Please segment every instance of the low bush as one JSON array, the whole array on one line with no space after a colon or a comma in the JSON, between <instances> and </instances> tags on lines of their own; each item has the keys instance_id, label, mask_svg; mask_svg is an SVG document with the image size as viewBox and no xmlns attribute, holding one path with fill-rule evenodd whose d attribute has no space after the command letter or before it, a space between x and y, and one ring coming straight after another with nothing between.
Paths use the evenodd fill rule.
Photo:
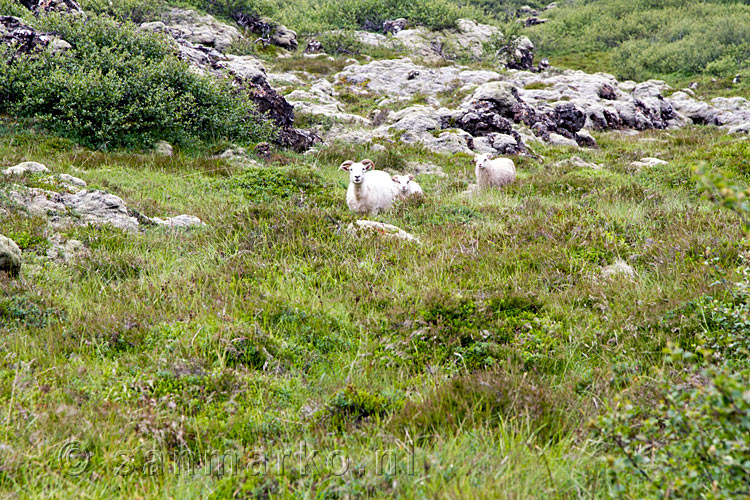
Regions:
<instances>
[{"instance_id":1,"label":"low bush","mask_svg":"<svg viewBox=\"0 0 750 500\"><path fill-rule=\"evenodd\" d=\"M600 436L609 450L609 471L616 495L625 498L697 498L728 499L745 497L750 479L750 370L733 371L724 367L711 366L698 371L695 356L678 348L670 348L670 360L682 370L677 382L664 379L660 387L663 398L656 404L636 404L629 401L618 401L608 413L598 418L596 426Z\"/></svg>"},{"instance_id":2,"label":"low bush","mask_svg":"<svg viewBox=\"0 0 750 500\"><path fill-rule=\"evenodd\" d=\"M158 18L162 10L166 9L166 3L161 0L81 0L80 5L85 11L100 14L105 14L119 20L129 20L136 24L154 20Z\"/></svg>"},{"instance_id":3,"label":"low bush","mask_svg":"<svg viewBox=\"0 0 750 500\"><path fill-rule=\"evenodd\" d=\"M132 23L120 24L105 16L91 16L87 20L56 15L42 16L34 22L38 29L57 33L74 47L63 54L44 53L33 56L20 56L12 59L11 63L0 67L0 111L17 117L31 119L60 135L92 148L148 147L157 140L164 140L189 148L223 139L247 144L267 139L271 133L271 126L252 112L254 108L248 96L241 94L227 82L194 74L186 65L175 57L173 47L159 35L139 32Z\"/></svg>"}]
</instances>

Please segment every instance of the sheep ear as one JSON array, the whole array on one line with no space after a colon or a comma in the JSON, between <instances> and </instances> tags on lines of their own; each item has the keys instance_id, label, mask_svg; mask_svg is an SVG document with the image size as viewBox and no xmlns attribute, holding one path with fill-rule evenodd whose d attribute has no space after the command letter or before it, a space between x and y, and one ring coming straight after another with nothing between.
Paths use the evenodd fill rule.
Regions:
<instances>
[{"instance_id":1,"label":"sheep ear","mask_svg":"<svg viewBox=\"0 0 750 500\"><path fill-rule=\"evenodd\" d=\"M367 171L368 170L374 167L374 164L372 160L368 159L365 159L360 162L361 163L366 166Z\"/></svg>"},{"instance_id":2,"label":"sheep ear","mask_svg":"<svg viewBox=\"0 0 750 500\"><path fill-rule=\"evenodd\" d=\"M397 182L398 182L398 178L395 174L393 177L392 175L392 181Z\"/></svg>"},{"instance_id":3,"label":"sheep ear","mask_svg":"<svg viewBox=\"0 0 750 500\"><path fill-rule=\"evenodd\" d=\"M415 176L413 174L409 174L408 177L410 181L413 180L414 180Z\"/></svg>"},{"instance_id":4,"label":"sheep ear","mask_svg":"<svg viewBox=\"0 0 750 500\"><path fill-rule=\"evenodd\" d=\"M351 166L354 162L350 160L347 160L342 163L339 168L342 170L349 171Z\"/></svg>"}]
</instances>

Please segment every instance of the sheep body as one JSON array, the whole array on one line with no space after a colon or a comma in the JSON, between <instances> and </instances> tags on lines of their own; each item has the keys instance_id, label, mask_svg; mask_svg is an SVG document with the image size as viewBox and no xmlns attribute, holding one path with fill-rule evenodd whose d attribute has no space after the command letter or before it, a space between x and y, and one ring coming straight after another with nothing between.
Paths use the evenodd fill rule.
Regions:
<instances>
[{"instance_id":1,"label":"sheep body","mask_svg":"<svg viewBox=\"0 0 750 500\"><path fill-rule=\"evenodd\" d=\"M397 187L392 180L390 175L384 171L370 170L374 164L369 160L363 160L357 163L350 161L342 162L341 169L349 171L350 175L350 182L347 189L346 200L349 207L353 212L363 213L367 212L374 214L386 210L391 207L398 193Z\"/></svg>"},{"instance_id":2,"label":"sheep body","mask_svg":"<svg viewBox=\"0 0 750 500\"><path fill-rule=\"evenodd\" d=\"M515 166L512 160L507 158L502 158L490 159L490 154L481 154L475 156L475 172L479 188L492 187L501 187L514 181L516 176L516 171Z\"/></svg>"},{"instance_id":3,"label":"sheep body","mask_svg":"<svg viewBox=\"0 0 750 500\"><path fill-rule=\"evenodd\" d=\"M408 174L410 175L395 175L391 178L397 187L398 195L402 197L419 196L423 196L423 191L420 185L413 181L414 175Z\"/></svg>"}]
</instances>

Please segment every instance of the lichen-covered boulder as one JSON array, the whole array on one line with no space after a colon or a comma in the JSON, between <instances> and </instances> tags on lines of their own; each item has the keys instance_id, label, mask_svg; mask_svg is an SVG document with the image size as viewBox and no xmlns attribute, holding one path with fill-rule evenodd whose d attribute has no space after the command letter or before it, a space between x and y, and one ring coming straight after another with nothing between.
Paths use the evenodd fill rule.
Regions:
<instances>
[{"instance_id":1,"label":"lichen-covered boulder","mask_svg":"<svg viewBox=\"0 0 750 500\"><path fill-rule=\"evenodd\" d=\"M20 249L16 243L11 239L0 234L0 272L5 272L13 277L17 276L20 272L22 260L22 254Z\"/></svg>"}]
</instances>

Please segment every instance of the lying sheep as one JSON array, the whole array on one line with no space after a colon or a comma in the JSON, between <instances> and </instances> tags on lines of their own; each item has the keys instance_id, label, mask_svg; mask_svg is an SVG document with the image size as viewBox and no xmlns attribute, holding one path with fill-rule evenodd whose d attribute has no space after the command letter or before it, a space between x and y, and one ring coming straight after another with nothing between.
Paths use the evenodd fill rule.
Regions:
<instances>
[{"instance_id":1,"label":"lying sheep","mask_svg":"<svg viewBox=\"0 0 750 500\"><path fill-rule=\"evenodd\" d=\"M510 183L515 180L516 174L516 170L512 160L505 158L490 159L490 154L479 154L475 156L475 172L477 179L477 183L480 188L491 187L500 187Z\"/></svg>"},{"instance_id":2,"label":"lying sheep","mask_svg":"<svg viewBox=\"0 0 750 500\"><path fill-rule=\"evenodd\" d=\"M414 175L411 174L407 175L394 175L392 179L398 189L398 193L400 197L423 196L423 191L419 184L413 181Z\"/></svg>"},{"instance_id":3,"label":"lying sheep","mask_svg":"<svg viewBox=\"0 0 750 500\"><path fill-rule=\"evenodd\" d=\"M350 181L347 191L346 200L350 210L361 213L368 212L374 214L390 208L398 194L398 189L387 172L376 170L370 170L375 166L371 160L365 159L360 162L346 161L341 164L340 169L349 172Z\"/></svg>"}]
</instances>

